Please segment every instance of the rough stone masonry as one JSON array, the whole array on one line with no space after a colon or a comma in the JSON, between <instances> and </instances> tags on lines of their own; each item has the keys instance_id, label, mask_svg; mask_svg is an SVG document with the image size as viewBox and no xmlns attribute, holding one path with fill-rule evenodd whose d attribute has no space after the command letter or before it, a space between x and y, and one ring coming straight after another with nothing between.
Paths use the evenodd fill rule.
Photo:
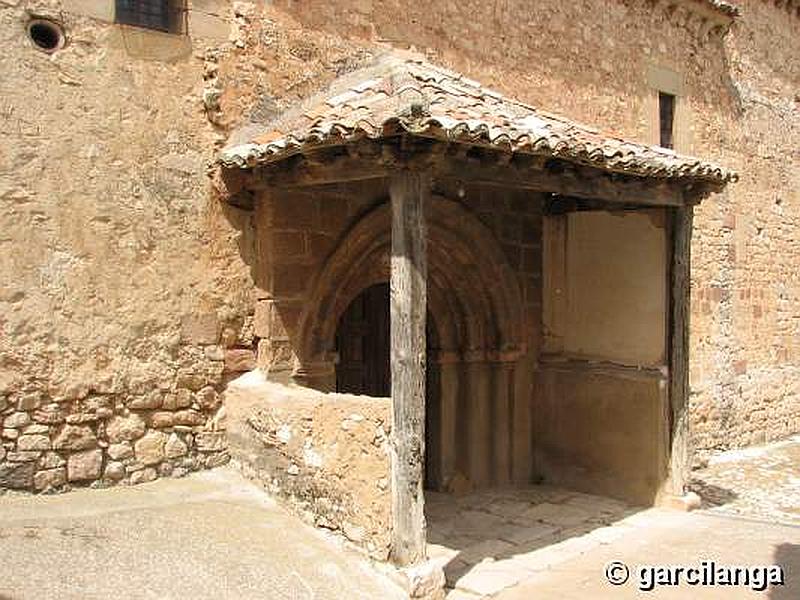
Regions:
<instances>
[{"instance_id":1,"label":"rough stone masonry","mask_svg":"<svg viewBox=\"0 0 800 600\"><path fill-rule=\"evenodd\" d=\"M253 284L247 258L256 251L251 212L219 203L207 170L232 128L266 120L390 47L417 48L439 64L451 66L512 96L627 138L657 142L656 91L666 89L677 95L676 150L713 159L740 172L741 180L697 209L693 244L691 362L691 431L698 460L714 450L779 438L800 430L800 210L797 142L800 119L800 19L795 1L741 0L741 15L733 20L701 0L576 2L440 2L429 4L343 0L273 5L208 0L188 2L186 34L177 36L115 24L111 0L0 0L0 277L0 437L0 489L55 490L90 484L136 483L226 462L221 392L233 376L254 367ZM63 27L67 43L52 55L36 49L26 27L32 17L50 17Z\"/></svg>"}]
</instances>

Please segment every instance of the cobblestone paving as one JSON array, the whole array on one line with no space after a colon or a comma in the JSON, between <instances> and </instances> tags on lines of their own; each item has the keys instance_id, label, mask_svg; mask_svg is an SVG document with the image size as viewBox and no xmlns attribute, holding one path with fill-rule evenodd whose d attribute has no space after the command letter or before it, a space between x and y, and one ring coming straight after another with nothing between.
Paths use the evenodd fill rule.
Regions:
<instances>
[{"instance_id":1,"label":"cobblestone paving","mask_svg":"<svg viewBox=\"0 0 800 600\"><path fill-rule=\"evenodd\" d=\"M714 457L705 468L693 473L691 488L701 496L704 508L710 512L741 516L776 522L800 525L800 436L795 436L786 441L764 446L727 452Z\"/></svg>"},{"instance_id":2,"label":"cobblestone paving","mask_svg":"<svg viewBox=\"0 0 800 600\"><path fill-rule=\"evenodd\" d=\"M610 525L637 511L629 506L616 500L545 486L534 486L523 489L483 491L462 497L426 492L426 511L428 522L429 557L443 563L451 600L488 596L524 581L533 573L623 534L624 530Z\"/></svg>"}]
</instances>

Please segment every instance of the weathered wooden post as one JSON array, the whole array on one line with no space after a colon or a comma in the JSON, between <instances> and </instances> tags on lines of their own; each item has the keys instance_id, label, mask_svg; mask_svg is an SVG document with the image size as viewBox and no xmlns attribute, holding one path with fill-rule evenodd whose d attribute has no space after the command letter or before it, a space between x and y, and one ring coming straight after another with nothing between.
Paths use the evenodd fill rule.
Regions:
<instances>
[{"instance_id":1,"label":"weathered wooden post","mask_svg":"<svg viewBox=\"0 0 800 600\"><path fill-rule=\"evenodd\" d=\"M403 171L392 178L390 189L392 210L390 304L391 326L391 388L393 415L391 441L392 463L392 515L393 519L392 558L400 566L415 564L425 559L426 540L423 489L424 473L426 342L426 284L427 270L424 207L430 187L429 176L420 172Z\"/></svg>"},{"instance_id":2,"label":"weathered wooden post","mask_svg":"<svg viewBox=\"0 0 800 600\"><path fill-rule=\"evenodd\" d=\"M671 434L670 439L670 492L675 496L684 496L687 480L689 456L688 406L689 384L688 362L689 345L690 269L693 207L689 205L676 208L674 212L673 227L671 292L670 383L669 389Z\"/></svg>"}]
</instances>

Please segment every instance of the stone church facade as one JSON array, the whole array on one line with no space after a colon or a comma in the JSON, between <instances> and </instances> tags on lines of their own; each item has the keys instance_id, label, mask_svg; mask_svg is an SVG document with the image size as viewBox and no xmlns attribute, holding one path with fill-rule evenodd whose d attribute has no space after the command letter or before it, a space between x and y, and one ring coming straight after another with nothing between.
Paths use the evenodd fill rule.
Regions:
<instances>
[{"instance_id":1,"label":"stone church facade","mask_svg":"<svg viewBox=\"0 0 800 600\"><path fill-rule=\"evenodd\" d=\"M307 100L337 86L350 76L360 94L376 62L401 55L455 75L457 91L478 81L494 94L558 117L593 136L675 147L658 161L697 155L720 170L680 175L697 196L692 229L686 406L691 462L718 450L773 440L800 431L800 281L798 133L800 128L800 6L794 1L743 0L735 6L709 0L576 2L438 2L423 7L407 2L156 3L139 13L124 2L0 0L2 43L0 193L3 208L0 364L0 488L37 491L150 480L223 464L231 457L315 514L337 524L378 556L386 556L390 478L386 448L391 428L388 365L365 358L388 350L388 340L361 339L359 331L389 331L385 313L373 308L388 302L390 212L381 178L346 177L353 165L329 169L320 161L279 172L230 149L273 142L264 136ZM668 185L640 190L645 204L657 188L665 204L594 206L578 184L565 184L561 163L552 166L554 192L505 190L453 176L434 183L428 203L428 388L438 395L424 483L434 489L549 481L651 502L668 474L671 376L674 310L670 240L674 238ZM631 171L608 161L609 176L593 184L608 201ZM315 469L325 470L325 485L345 479L351 489L330 491L339 506L320 506ZM272 407L247 405L248 386L266 390ZM311 189L288 181L298 173L319 178ZM263 460L249 456L253 436L268 449ZM500 161L483 150L452 158ZM376 149L364 146L346 155L362 159ZM263 477L280 463L280 477Z\"/></svg>"}]
</instances>

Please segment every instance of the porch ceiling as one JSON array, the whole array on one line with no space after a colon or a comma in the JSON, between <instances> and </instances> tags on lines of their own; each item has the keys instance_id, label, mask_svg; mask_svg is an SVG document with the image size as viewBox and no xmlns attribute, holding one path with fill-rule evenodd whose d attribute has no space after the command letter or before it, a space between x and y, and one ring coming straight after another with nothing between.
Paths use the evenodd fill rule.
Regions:
<instances>
[{"instance_id":1,"label":"porch ceiling","mask_svg":"<svg viewBox=\"0 0 800 600\"><path fill-rule=\"evenodd\" d=\"M378 59L373 65L340 78L325 92L309 99L300 106L287 112L242 143L229 146L220 153L219 162L228 169L248 169L258 166L275 165L290 157L362 141L412 136L486 149L499 153L559 160L596 171L625 175L633 178L666 181L671 184L719 188L737 179L736 173L718 165L696 158L679 155L670 150L620 139L505 97L460 74L428 63L415 56L388 54Z\"/></svg>"}]
</instances>

